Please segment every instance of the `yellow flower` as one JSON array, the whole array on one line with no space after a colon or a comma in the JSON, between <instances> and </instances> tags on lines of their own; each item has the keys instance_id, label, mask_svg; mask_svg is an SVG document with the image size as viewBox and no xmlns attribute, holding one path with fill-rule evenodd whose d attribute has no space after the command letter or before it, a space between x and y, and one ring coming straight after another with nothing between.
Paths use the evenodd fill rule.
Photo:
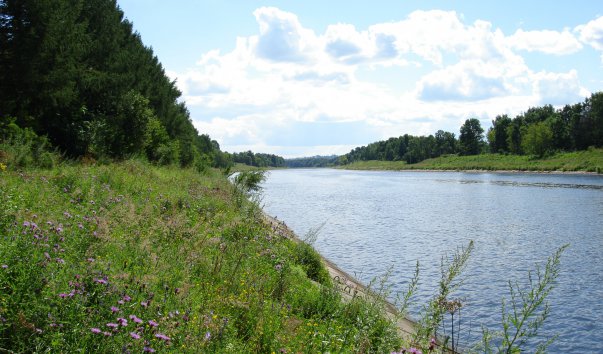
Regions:
<instances>
[{"instance_id":1,"label":"yellow flower","mask_svg":"<svg viewBox=\"0 0 603 354\"><path fill-rule=\"evenodd\" d=\"M5 164L1 163L0 164L0 170L5 171L7 166Z\"/></svg>"}]
</instances>

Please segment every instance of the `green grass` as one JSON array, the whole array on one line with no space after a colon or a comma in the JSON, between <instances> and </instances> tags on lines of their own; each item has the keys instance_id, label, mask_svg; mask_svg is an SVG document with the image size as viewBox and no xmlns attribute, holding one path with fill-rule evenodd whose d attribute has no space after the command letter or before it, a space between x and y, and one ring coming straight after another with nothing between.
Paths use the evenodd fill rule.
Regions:
<instances>
[{"instance_id":1,"label":"green grass","mask_svg":"<svg viewBox=\"0 0 603 354\"><path fill-rule=\"evenodd\" d=\"M238 200L240 195L220 172L208 171L202 175L193 170L151 166L144 162L133 160L103 166L59 165L49 170L15 168L9 164L0 171L0 351L25 352L140 352L144 349L180 353L237 353L389 352L401 346L394 324L383 317L383 307L359 298L345 303L334 289L315 251L284 237L264 222L258 205Z\"/></svg>"},{"instance_id":2,"label":"green grass","mask_svg":"<svg viewBox=\"0 0 603 354\"><path fill-rule=\"evenodd\" d=\"M590 150L556 154L552 156L539 159L527 156L491 154L486 154L470 156L464 156L450 155L429 159L416 164L410 164L400 161L359 161L341 167L345 169L358 170L469 170L510 171L559 172L592 172L603 173L603 149L588 149Z\"/></svg>"}]
</instances>

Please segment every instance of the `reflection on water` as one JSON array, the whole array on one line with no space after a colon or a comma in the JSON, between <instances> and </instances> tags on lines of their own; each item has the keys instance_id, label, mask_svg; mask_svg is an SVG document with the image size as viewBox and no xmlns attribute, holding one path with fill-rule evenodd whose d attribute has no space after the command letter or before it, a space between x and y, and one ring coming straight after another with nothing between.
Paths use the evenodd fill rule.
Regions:
<instances>
[{"instance_id":1,"label":"reflection on water","mask_svg":"<svg viewBox=\"0 0 603 354\"><path fill-rule=\"evenodd\" d=\"M474 240L476 246L465 273L466 281L455 297L463 298L464 345L479 339L481 324L495 330L500 322L500 304L503 296L508 297L508 280L516 279L523 283L536 262L541 263L558 248L567 243L572 244L562 257L562 270L557 287L551 297L552 313L542 332L546 335L561 334L549 351L593 352L593 348L602 348L603 337L603 177L594 175L506 174L442 172L378 172L316 169L272 171L265 185L263 202L267 213L282 219L300 235L326 222L315 245L322 254L366 282L393 269L390 280L395 291L405 291L418 259L421 265L421 280L416 300L427 299L437 288L441 257ZM414 309L415 314L421 308L418 304Z\"/></svg>"}]
</instances>

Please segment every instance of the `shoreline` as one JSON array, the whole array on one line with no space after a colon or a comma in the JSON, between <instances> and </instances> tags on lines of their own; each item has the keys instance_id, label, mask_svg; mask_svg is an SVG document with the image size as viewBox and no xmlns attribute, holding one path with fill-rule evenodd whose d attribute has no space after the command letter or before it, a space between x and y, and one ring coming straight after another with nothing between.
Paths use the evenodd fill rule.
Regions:
<instances>
[{"instance_id":1,"label":"shoreline","mask_svg":"<svg viewBox=\"0 0 603 354\"><path fill-rule=\"evenodd\" d=\"M334 263L319 253L319 254L325 265L333 282L337 285L344 301L348 301L352 299L356 296L371 296L371 290L364 284L339 267ZM395 305L386 299L380 299L383 301L385 316L389 319L395 322L400 336L407 339L416 333L417 322L407 317L401 317L399 312ZM303 242L285 223L269 215L262 210L264 220L270 225L274 232L295 242Z\"/></svg>"},{"instance_id":2,"label":"shoreline","mask_svg":"<svg viewBox=\"0 0 603 354\"><path fill-rule=\"evenodd\" d=\"M521 170L517 169L505 170L471 169L422 169L418 168L410 169L396 169L374 168L358 168L332 167L336 169L351 171L382 171L405 172L448 172L469 173L473 173L477 174L481 173L504 174L521 174L566 175L603 176L601 173L586 171L573 171L551 170Z\"/></svg>"}]
</instances>

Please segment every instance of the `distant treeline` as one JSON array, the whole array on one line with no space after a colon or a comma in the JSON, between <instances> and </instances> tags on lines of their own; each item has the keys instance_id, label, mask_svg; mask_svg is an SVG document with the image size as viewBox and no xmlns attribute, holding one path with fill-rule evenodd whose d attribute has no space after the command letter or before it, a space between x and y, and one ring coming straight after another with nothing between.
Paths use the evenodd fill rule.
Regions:
<instances>
[{"instance_id":1,"label":"distant treeline","mask_svg":"<svg viewBox=\"0 0 603 354\"><path fill-rule=\"evenodd\" d=\"M229 154L233 162L237 163L241 163L249 166L262 167L285 167L285 160L283 157L275 155L262 153L254 153L251 151L247 151L245 152L235 153Z\"/></svg>"},{"instance_id":2,"label":"distant treeline","mask_svg":"<svg viewBox=\"0 0 603 354\"><path fill-rule=\"evenodd\" d=\"M178 101L181 95L174 82L168 77L151 48L145 46L114 0L54 0L50 1L28 0L0 0L0 118L5 126L12 125L31 130L40 136L47 136L51 143L68 157L113 158L120 159L135 155L145 156L151 161L163 164L178 164L182 166L226 166L230 157L220 151L218 143L195 129L185 104Z\"/></svg>"},{"instance_id":3,"label":"distant treeline","mask_svg":"<svg viewBox=\"0 0 603 354\"><path fill-rule=\"evenodd\" d=\"M372 143L366 146L356 148L339 158L337 163L342 165L358 161L378 160L389 161L405 161L410 164L447 154L474 155L486 152L506 154L531 155L541 157L554 152L584 150L590 146L603 147L603 91L593 94L583 102L571 105L556 110L550 105L530 108L525 112L512 119L506 115L497 116L492 122L492 126L485 135L478 118L467 119L460 129L460 137L456 139L455 134L439 130L434 135L424 136L406 135Z\"/></svg>"},{"instance_id":4,"label":"distant treeline","mask_svg":"<svg viewBox=\"0 0 603 354\"><path fill-rule=\"evenodd\" d=\"M335 155L329 156L319 156L307 157L288 159L285 160L286 167L293 168L299 168L322 167L329 167L337 165L339 156Z\"/></svg>"}]
</instances>

